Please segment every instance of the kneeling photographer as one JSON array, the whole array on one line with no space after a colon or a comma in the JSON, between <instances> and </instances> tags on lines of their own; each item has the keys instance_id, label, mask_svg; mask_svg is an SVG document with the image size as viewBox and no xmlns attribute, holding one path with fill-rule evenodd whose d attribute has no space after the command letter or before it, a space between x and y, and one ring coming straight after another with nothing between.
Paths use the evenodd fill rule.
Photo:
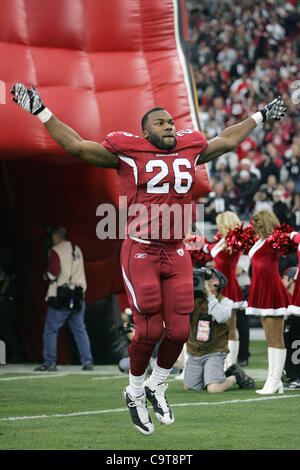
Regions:
<instances>
[{"instance_id":1,"label":"kneeling photographer","mask_svg":"<svg viewBox=\"0 0 300 470\"><path fill-rule=\"evenodd\" d=\"M49 260L47 272L43 278L49 283L46 299L48 306L45 321L43 337L43 355L44 363L33 370L38 371L56 371L57 343L57 337L60 329L64 324L67 321L74 336L79 352L81 362L83 365L83 370L93 370L93 359L91 353L90 343L84 320L85 307L84 294L86 290L86 281L83 256L80 248L68 240L67 235L67 230L63 227L57 227L51 231L52 246L49 255Z\"/></svg>"},{"instance_id":2,"label":"kneeling photographer","mask_svg":"<svg viewBox=\"0 0 300 470\"><path fill-rule=\"evenodd\" d=\"M222 392L230 388L235 384L238 384L240 388L251 389L255 386L254 382L237 364L233 364L224 374L224 365L226 356L229 351L227 346L228 340L228 328L227 323L231 315L232 305L232 301L220 294L220 293L227 283L226 277L219 271L213 268L203 268L193 270L194 280L194 285L195 307L191 317L191 329L187 347L188 358L184 372L184 389L201 390L206 388L208 392L213 393Z\"/></svg>"}]
</instances>

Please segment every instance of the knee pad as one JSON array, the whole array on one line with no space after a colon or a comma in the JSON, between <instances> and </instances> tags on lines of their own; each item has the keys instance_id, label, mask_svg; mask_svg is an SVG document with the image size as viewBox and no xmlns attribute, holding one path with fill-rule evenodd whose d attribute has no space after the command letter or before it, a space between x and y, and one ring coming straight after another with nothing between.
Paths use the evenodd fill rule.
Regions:
<instances>
[{"instance_id":1,"label":"knee pad","mask_svg":"<svg viewBox=\"0 0 300 470\"><path fill-rule=\"evenodd\" d=\"M161 294L160 285L155 283L149 284L144 284L141 288L139 292L138 306L141 313L150 315L156 313L161 309L162 299Z\"/></svg>"},{"instance_id":2,"label":"knee pad","mask_svg":"<svg viewBox=\"0 0 300 470\"><path fill-rule=\"evenodd\" d=\"M177 328L173 328L167 333L168 339L174 343L179 344L183 344L187 342L189 338L190 330L190 326L189 317L186 317L187 322L183 323L180 323Z\"/></svg>"},{"instance_id":3,"label":"knee pad","mask_svg":"<svg viewBox=\"0 0 300 470\"><path fill-rule=\"evenodd\" d=\"M193 285L189 283L183 283L177 286L172 295L174 295L174 306L176 313L183 314L191 314L194 309L194 302Z\"/></svg>"},{"instance_id":4,"label":"knee pad","mask_svg":"<svg viewBox=\"0 0 300 470\"><path fill-rule=\"evenodd\" d=\"M142 344L148 345L150 344L155 345L161 338L163 334L164 329L163 327L163 323L160 318L156 314L150 315L137 313L135 317L135 326L136 326L134 339L137 343Z\"/></svg>"}]
</instances>

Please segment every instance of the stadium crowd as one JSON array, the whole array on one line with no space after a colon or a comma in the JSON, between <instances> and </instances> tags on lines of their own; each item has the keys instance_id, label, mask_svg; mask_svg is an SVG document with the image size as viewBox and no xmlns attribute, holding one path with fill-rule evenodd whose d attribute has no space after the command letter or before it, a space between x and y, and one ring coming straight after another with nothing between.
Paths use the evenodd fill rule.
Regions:
<instances>
[{"instance_id":1,"label":"stadium crowd","mask_svg":"<svg viewBox=\"0 0 300 470\"><path fill-rule=\"evenodd\" d=\"M209 168L213 191L206 197L197 201L205 204L205 219L214 223L217 214L226 210L235 211L242 220L249 220L255 212L264 209L274 210L281 223L285 222L300 230L300 80L296 80L300 75L300 5L296 6L296 0L277 0L260 2L231 0L186 0L190 32L190 53L199 103L200 122L208 139L216 136L223 128L239 122L279 95L283 98L288 110L287 118L282 122L270 121L266 124L258 126L246 140L234 151L209 163Z\"/></svg>"}]
</instances>

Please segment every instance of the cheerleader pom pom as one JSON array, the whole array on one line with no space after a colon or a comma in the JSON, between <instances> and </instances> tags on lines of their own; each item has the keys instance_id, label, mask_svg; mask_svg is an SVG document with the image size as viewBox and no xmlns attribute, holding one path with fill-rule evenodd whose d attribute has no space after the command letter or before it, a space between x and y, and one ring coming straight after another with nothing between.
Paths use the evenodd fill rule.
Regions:
<instances>
[{"instance_id":1,"label":"cheerleader pom pom","mask_svg":"<svg viewBox=\"0 0 300 470\"><path fill-rule=\"evenodd\" d=\"M255 244L259 237L256 235L251 223L244 229L243 234L243 252L246 256L247 255L254 244Z\"/></svg>"},{"instance_id":2,"label":"cheerleader pom pom","mask_svg":"<svg viewBox=\"0 0 300 470\"><path fill-rule=\"evenodd\" d=\"M186 249L190 251L203 249L202 248L203 246L203 239L202 235L188 235L185 239L184 241Z\"/></svg>"},{"instance_id":3,"label":"cheerleader pom pom","mask_svg":"<svg viewBox=\"0 0 300 470\"><path fill-rule=\"evenodd\" d=\"M297 249L297 245L290 238L290 233L294 231L294 229L285 223L274 227L273 233L268 236L267 239L271 245L273 249L280 251L281 254L285 256L291 254Z\"/></svg>"},{"instance_id":4,"label":"cheerleader pom pom","mask_svg":"<svg viewBox=\"0 0 300 470\"><path fill-rule=\"evenodd\" d=\"M240 252L243 251L244 245L243 223L241 226L237 225L233 230L231 229L230 228L225 238L226 243L228 251L232 254L235 254Z\"/></svg>"},{"instance_id":5,"label":"cheerleader pom pom","mask_svg":"<svg viewBox=\"0 0 300 470\"><path fill-rule=\"evenodd\" d=\"M196 262L194 263L198 262L203 265L204 265L213 259L211 255L209 253L205 253L201 248L201 250L191 252L192 260Z\"/></svg>"},{"instance_id":6,"label":"cheerleader pom pom","mask_svg":"<svg viewBox=\"0 0 300 470\"><path fill-rule=\"evenodd\" d=\"M212 258L210 254L203 251L203 247L206 240L200 235L190 235L184 239L186 249L189 251L191 258L193 266L198 262L199 262L204 265L208 262L212 260Z\"/></svg>"},{"instance_id":7,"label":"cheerleader pom pom","mask_svg":"<svg viewBox=\"0 0 300 470\"><path fill-rule=\"evenodd\" d=\"M222 239L222 235L218 232L214 235L213 239L218 242L218 241ZM207 243L212 243L210 242L206 239L204 240L207 240Z\"/></svg>"}]
</instances>

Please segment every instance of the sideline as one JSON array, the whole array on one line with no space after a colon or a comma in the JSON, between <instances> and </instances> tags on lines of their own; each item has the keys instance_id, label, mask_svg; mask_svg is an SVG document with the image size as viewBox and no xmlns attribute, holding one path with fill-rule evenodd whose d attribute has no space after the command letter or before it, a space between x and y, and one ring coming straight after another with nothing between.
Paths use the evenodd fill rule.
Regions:
<instances>
[{"instance_id":1,"label":"sideline","mask_svg":"<svg viewBox=\"0 0 300 470\"><path fill-rule=\"evenodd\" d=\"M69 417L100 414L116 413L128 411L128 407L122 408L101 410L81 412L77 412L64 414L43 415L31 416L20 416L12 417L0 418L0 422L5 421L18 421L22 420L43 419ZM201 406L218 405L224 405L240 403L258 402L262 401L295 398L300 398L300 394L295 394L291 395L286 395L274 396L262 397L256 398L231 400L215 402L208 402L188 403L170 404L171 407Z\"/></svg>"}]
</instances>

